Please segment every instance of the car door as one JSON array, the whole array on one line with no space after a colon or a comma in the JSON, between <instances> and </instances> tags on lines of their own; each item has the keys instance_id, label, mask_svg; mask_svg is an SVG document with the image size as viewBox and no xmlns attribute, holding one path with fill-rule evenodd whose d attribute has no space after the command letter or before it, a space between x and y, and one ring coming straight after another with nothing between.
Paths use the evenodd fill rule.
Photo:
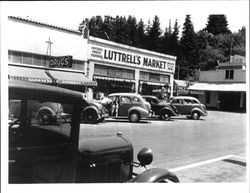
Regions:
<instances>
[{"instance_id":1,"label":"car door","mask_svg":"<svg viewBox=\"0 0 250 193\"><path fill-rule=\"evenodd\" d=\"M132 106L133 105L131 99L131 97L129 96L120 96L119 99L118 115L119 116L128 116L128 111Z\"/></svg>"},{"instance_id":2,"label":"car door","mask_svg":"<svg viewBox=\"0 0 250 193\"><path fill-rule=\"evenodd\" d=\"M192 101L193 100L187 99L183 99L183 114L188 115L192 114L191 113L191 109L192 110L194 105Z\"/></svg>"},{"instance_id":3,"label":"car door","mask_svg":"<svg viewBox=\"0 0 250 193\"><path fill-rule=\"evenodd\" d=\"M151 103L151 108L156 115L158 115L160 112L160 108L158 104L158 101L156 99L152 98L151 101L150 105Z\"/></svg>"},{"instance_id":4,"label":"car door","mask_svg":"<svg viewBox=\"0 0 250 193\"><path fill-rule=\"evenodd\" d=\"M175 106L175 107L179 113L180 114L184 114L183 104L183 100L181 99L173 99L171 102L171 104Z\"/></svg>"}]
</instances>

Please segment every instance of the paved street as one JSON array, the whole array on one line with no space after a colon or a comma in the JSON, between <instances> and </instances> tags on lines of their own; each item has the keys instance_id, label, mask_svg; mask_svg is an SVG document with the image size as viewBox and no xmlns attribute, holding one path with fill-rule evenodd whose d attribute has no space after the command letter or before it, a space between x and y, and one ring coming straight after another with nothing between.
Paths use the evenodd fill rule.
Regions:
<instances>
[{"instance_id":1,"label":"paved street","mask_svg":"<svg viewBox=\"0 0 250 193\"><path fill-rule=\"evenodd\" d=\"M127 120L121 120L107 119L106 122L94 125L88 124L81 124L81 136L84 135L115 134L120 132L134 144L134 155L136 160L136 155L139 150L144 147L149 147L153 150L154 156L154 160L150 167L175 168L207 160L229 155L234 155L244 157L246 156L246 114L224 112L212 111L208 111L210 114L206 117L202 117L198 121L186 119L186 116L174 117L171 121L149 120L144 120L138 123L131 123Z\"/></svg>"}]
</instances>

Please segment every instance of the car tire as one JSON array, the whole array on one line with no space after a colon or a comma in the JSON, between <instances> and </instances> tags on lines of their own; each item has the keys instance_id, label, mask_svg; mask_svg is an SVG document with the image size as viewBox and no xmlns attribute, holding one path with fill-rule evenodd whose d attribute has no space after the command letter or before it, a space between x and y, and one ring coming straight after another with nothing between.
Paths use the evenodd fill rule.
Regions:
<instances>
[{"instance_id":1,"label":"car tire","mask_svg":"<svg viewBox=\"0 0 250 193\"><path fill-rule=\"evenodd\" d=\"M52 119L52 115L51 112L50 112L47 110L42 110L38 112L37 118L40 124L45 125L49 125L47 124L51 123Z\"/></svg>"},{"instance_id":2,"label":"car tire","mask_svg":"<svg viewBox=\"0 0 250 193\"><path fill-rule=\"evenodd\" d=\"M168 112L162 112L160 116L160 119L163 120L167 120L167 121L171 119L171 114Z\"/></svg>"},{"instance_id":3,"label":"car tire","mask_svg":"<svg viewBox=\"0 0 250 193\"><path fill-rule=\"evenodd\" d=\"M140 120L140 116L138 112L131 112L129 116L130 123L131 122L138 122Z\"/></svg>"},{"instance_id":4,"label":"car tire","mask_svg":"<svg viewBox=\"0 0 250 193\"><path fill-rule=\"evenodd\" d=\"M93 110L86 110L88 111L84 112L84 121L87 123L97 123L97 117L98 117L96 112Z\"/></svg>"},{"instance_id":5,"label":"car tire","mask_svg":"<svg viewBox=\"0 0 250 193\"><path fill-rule=\"evenodd\" d=\"M196 111L194 112L193 112L191 116L193 120L199 120L200 116L200 113Z\"/></svg>"}]
</instances>

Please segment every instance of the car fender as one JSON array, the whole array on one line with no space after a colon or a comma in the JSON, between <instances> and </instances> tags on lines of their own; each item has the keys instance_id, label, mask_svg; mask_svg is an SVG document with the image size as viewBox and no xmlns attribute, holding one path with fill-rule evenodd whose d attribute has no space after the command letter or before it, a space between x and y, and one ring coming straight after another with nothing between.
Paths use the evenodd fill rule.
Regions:
<instances>
[{"instance_id":1,"label":"car fender","mask_svg":"<svg viewBox=\"0 0 250 193\"><path fill-rule=\"evenodd\" d=\"M45 111L49 111L53 117L57 115L56 114L50 107L44 106L40 108L39 108L37 112L38 114L39 112L44 110Z\"/></svg>"},{"instance_id":2,"label":"car fender","mask_svg":"<svg viewBox=\"0 0 250 193\"><path fill-rule=\"evenodd\" d=\"M177 114L169 107L163 107L160 111L161 114L163 111L167 111L171 113L171 115L172 115L176 116Z\"/></svg>"},{"instance_id":3,"label":"car fender","mask_svg":"<svg viewBox=\"0 0 250 193\"><path fill-rule=\"evenodd\" d=\"M179 180L177 176L172 172L169 171L165 169L159 168L154 168L147 170L133 178L128 182L133 183L148 183L163 182L167 180L169 181L176 182L176 183L180 181Z\"/></svg>"},{"instance_id":4,"label":"car fender","mask_svg":"<svg viewBox=\"0 0 250 193\"><path fill-rule=\"evenodd\" d=\"M99 111L97 107L93 106L88 106L84 108L82 112L83 112L83 114L88 110L94 110L97 114L99 117L99 112L98 114Z\"/></svg>"},{"instance_id":5,"label":"car fender","mask_svg":"<svg viewBox=\"0 0 250 193\"><path fill-rule=\"evenodd\" d=\"M131 107L128 111L128 117L132 111L137 111L139 113L141 118L146 117L150 116L149 115L149 112L147 110L140 107Z\"/></svg>"},{"instance_id":6,"label":"car fender","mask_svg":"<svg viewBox=\"0 0 250 193\"><path fill-rule=\"evenodd\" d=\"M200 109L198 108L193 108L191 111L191 115L194 111L198 111L201 115L206 116L208 114L206 113Z\"/></svg>"}]
</instances>

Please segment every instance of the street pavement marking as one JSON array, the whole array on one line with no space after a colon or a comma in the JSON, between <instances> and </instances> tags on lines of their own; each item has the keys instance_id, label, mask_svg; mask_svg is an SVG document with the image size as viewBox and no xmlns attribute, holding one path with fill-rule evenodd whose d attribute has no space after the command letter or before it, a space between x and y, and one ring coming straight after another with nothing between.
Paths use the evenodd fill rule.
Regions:
<instances>
[{"instance_id":1,"label":"street pavement marking","mask_svg":"<svg viewBox=\"0 0 250 193\"><path fill-rule=\"evenodd\" d=\"M169 169L169 171L174 172L180 171L186 169L188 169L196 167L203 165L209 164L214 162L221 161L225 159L231 158L233 157L243 159L245 160L245 158L239 156L233 155L229 155L220 157L217 158L211 159L204 161L198 162L184 166L179 167L175 168Z\"/></svg>"}]
</instances>

